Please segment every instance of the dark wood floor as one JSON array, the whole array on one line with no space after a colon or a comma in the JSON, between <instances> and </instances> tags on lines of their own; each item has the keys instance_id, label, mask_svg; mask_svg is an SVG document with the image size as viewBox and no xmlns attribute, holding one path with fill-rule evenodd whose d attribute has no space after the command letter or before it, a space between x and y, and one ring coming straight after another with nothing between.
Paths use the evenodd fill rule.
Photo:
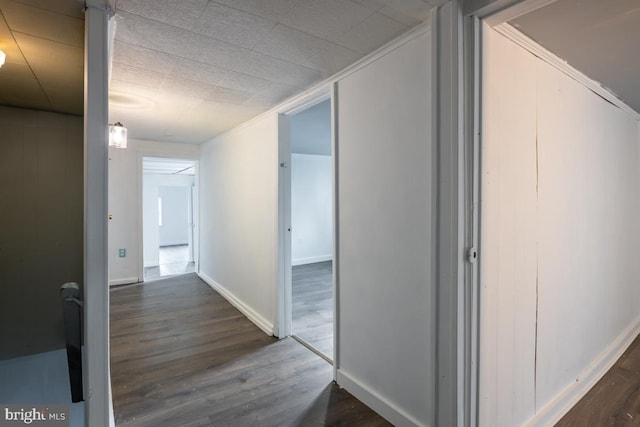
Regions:
<instances>
[{"instance_id":1,"label":"dark wood floor","mask_svg":"<svg viewBox=\"0 0 640 427\"><path fill-rule=\"evenodd\" d=\"M267 336L193 273L156 281L152 283L114 289L111 293L111 372L116 425L124 426L389 426L387 422L332 381L332 366L292 339L277 340Z\"/></svg>"},{"instance_id":2,"label":"dark wood floor","mask_svg":"<svg viewBox=\"0 0 640 427\"><path fill-rule=\"evenodd\" d=\"M317 263L297 266L293 266L292 277L292 316L293 320L292 330L295 335L314 347L333 361L333 294L332 261Z\"/></svg>"},{"instance_id":3,"label":"dark wood floor","mask_svg":"<svg viewBox=\"0 0 640 427\"><path fill-rule=\"evenodd\" d=\"M640 335L609 371L605 375L556 425L562 427L640 426Z\"/></svg>"}]
</instances>

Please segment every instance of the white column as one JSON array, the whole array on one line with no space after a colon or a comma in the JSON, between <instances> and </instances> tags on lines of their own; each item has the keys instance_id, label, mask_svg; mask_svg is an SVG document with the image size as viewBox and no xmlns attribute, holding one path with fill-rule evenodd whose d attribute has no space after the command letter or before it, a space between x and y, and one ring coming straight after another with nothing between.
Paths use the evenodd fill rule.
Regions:
<instances>
[{"instance_id":1,"label":"white column","mask_svg":"<svg viewBox=\"0 0 640 427\"><path fill-rule=\"evenodd\" d=\"M84 179L85 183L84 248L85 353L84 358L85 418L86 425L93 427L108 426L110 414L109 406L109 312L107 240L108 182L108 80L109 11L103 1L86 1L87 7L85 14L84 141Z\"/></svg>"}]
</instances>

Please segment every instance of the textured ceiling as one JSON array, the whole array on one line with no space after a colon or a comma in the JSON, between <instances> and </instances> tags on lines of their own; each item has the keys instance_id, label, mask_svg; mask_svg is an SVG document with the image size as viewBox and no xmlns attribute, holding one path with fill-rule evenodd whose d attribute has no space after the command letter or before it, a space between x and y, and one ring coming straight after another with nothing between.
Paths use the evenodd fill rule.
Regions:
<instances>
[{"instance_id":1,"label":"textured ceiling","mask_svg":"<svg viewBox=\"0 0 640 427\"><path fill-rule=\"evenodd\" d=\"M6 53L6 64L0 68L0 105L5 105L74 114L83 114L83 60L84 26L83 0L0 0L0 49Z\"/></svg>"},{"instance_id":2,"label":"textured ceiling","mask_svg":"<svg viewBox=\"0 0 640 427\"><path fill-rule=\"evenodd\" d=\"M640 113L640 0L561 0L513 20L510 23L524 33L583 73L605 86L636 111Z\"/></svg>"},{"instance_id":3,"label":"textured ceiling","mask_svg":"<svg viewBox=\"0 0 640 427\"><path fill-rule=\"evenodd\" d=\"M433 5L442 4L443 0L116 0L117 23L110 94L110 122L119 121L128 127L130 137L175 142L200 143L253 117L346 67L424 20Z\"/></svg>"}]
</instances>

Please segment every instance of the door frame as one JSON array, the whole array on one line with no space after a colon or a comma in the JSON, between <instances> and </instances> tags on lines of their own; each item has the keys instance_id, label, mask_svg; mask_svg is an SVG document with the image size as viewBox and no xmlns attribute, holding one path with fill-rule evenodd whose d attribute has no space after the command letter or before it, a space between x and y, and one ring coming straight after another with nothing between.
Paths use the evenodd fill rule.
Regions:
<instances>
[{"instance_id":1,"label":"door frame","mask_svg":"<svg viewBox=\"0 0 640 427\"><path fill-rule=\"evenodd\" d=\"M292 335L292 293L291 222L291 166L290 117L324 101L331 100L332 167L333 235L333 288L334 352L333 356L334 376L337 365L337 329L337 270L336 265L337 255L337 176L335 125L335 109L333 84L327 84L307 94L278 112L278 142L279 176L278 189L278 288L276 305L277 309L277 325L274 333L281 339Z\"/></svg>"},{"instance_id":2,"label":"door frame","mask_svg":"<svg viewBox=\"0 0 640 427\"><path fill-rule=\"evenodd\" d=\"M195 272L199 272L199 245L200 241L199 236L199 190L200 186L199 181L199 158L193 156L176 154L162 153L150 150L141 150L137 152L136 168L137 194L137 225L138 231L137 236L138 244L137 265L139 282L144 282L144 249L143 226L143 183L144 177L143 162L145 157L161 158L169 160L173 159L184 160L188 160L193 162L195 171L194 176L194 188L190 192L193 196L190 201L193 224L190 231L192 237L192 248L195 267Z\"/></svg>"}]
</instances>

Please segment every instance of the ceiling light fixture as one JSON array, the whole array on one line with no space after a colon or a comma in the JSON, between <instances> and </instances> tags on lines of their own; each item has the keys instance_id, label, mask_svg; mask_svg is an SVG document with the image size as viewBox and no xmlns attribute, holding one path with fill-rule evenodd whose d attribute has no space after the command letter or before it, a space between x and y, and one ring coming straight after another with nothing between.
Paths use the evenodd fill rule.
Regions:
<instances>
[{"instance_id":1,"label":"ceiling light fixture","mask_svg":"<svg viewBox=\"0 0 640 427\"><path fill-rule=\"evenodd\" d=\"M127 129L119 121L114 124L109 124L109 145L118 148L127 148Z\"/></svg>"},{"instance_id":2,"label":"ceiling light fixture","mask_svg":"<svg viewBox=\"0 0 640 427\"><path fill-rule=\"evenodd\" d=\"M1 49L0 52L0 68L5 63L6 55Z\"/></svg>"}]
</instances>

